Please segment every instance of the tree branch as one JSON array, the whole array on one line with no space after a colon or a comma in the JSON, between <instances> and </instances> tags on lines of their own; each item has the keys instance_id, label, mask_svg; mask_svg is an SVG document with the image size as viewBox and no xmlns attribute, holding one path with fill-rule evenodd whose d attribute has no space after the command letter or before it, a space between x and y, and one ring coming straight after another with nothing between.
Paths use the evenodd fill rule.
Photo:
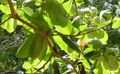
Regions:
<instances>
[{"instance_id":1,"label":"tree branch","mask_svg":"<svg viewBox=\"0 0 120 74\"><path fill-rule=\"evenodd\" d=\"M46 33L42 32L41 30L29 23L20 18L16 13L12 4L12 1L11 0L7 0L10 8L11 12L13 18L18 20L26 25L34 30L39 33L42 38L43 38L50 48L50 50L54 56L59 57L61 56L57 54L54 50L49 40L48 39L48 35L47 37Z\"/></svg>"}]
</instances>

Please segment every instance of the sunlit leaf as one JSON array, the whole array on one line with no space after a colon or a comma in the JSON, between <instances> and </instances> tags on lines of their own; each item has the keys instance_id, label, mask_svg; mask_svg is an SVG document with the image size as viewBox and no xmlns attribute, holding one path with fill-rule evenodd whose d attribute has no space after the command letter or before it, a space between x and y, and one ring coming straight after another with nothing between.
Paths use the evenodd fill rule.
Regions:
<instances>
[{"instance_id":1,"label":"sunlit leaf","mask_svg":"<svg viewBox=\"0 0 120 74\"><path fill-rule=\"evenodd\" d=\"M73 28L73 27L70 21L69 22L65 27L57 26L55 26L57 30L58 30L63 34L67 34L68 35L72 32Z\"/></svg>"},{"instance_id":2,"label":"sunlit leaf","mask_svg":"<svg viewBox=\"0 0 120 74\"><path fill-rule=\"evenodd\" d=\"M90 69L90 65L87 60L82 54L81 56L81 60L80 60L83 64L86 69L89 70Z\"/></svg>"},{"instance_id":3,"label":"sunlit leaf","mask_svg":"<svg viewBox=\"0 0 120 74\"><path fill-rule=\"evenodd\" d=\"M64 1L65 0L57 0L61 5Z\"/></svg>"},{"instance_id":4,"label":"sunlit leaf","mask_svg":"<svg viewBox=\"0 0 120 74\"><path fill-rule=\"evenodd\" d=\"M69 47L68 46L63 40L60 36L54 36L53 38L59 47L67 53L69 54L67 55L71 55L73 57L77 57L77 55L76 51L73 51L78 48L72 49ZM73 45L72 44L72 46L73 46ZM75 47L76 47L76 46L75 45Z\"/></svg>"},{"instance_id":5,"label":"sunlit leaf","mask_svg":"<svg viewBox=\"0 0 120 74\"><path fill-rule=\"evenodd\" d=\"M93 45L92 44L88 44L88 49L87 47L84 51L84 54L86 54L94 50L93 47Z\"/></svg>"},{"instance_id":6,"label":"sunlit leaf","mask_svg":"<svg viewBox=\"0 0 120 74\"><path fill-rule=\"evenodd\" d=\"M17 23L16 25L16 20L12 18L8 20L7 19L11 16L7 15L5 15L2 17L2 21L3 23L6 19L7 21L3 24L0 26L4 29L5 29L10 33L14 31L16 27Z\"/></svg>"},{"instance_id":7,"label":"sunlit leaf","mask_svg":"<svg viewBox=\"0 0 120 74\"><path fill-rule=\"evenodd\" d=\"M32 67L30 62L29 61L25 61L22 66L24 69L30 69Z\"/></svg>"},{"instance_id":8,"label":"sunlit leaf","mask_svg":"<svg viewBox=\"0 0 120 74\"><path fill-rule=\"evenodd\" d=\"M104 37L101 39L99 40L103 43L101 44L107 44L108 36L108 35L104 30Z\"/></svg>"},{"instance_id":9,"label":"sunlit leaf","mask_svg":"<svg viewBox=\"0 0 120 74\"><path fill-rule=\"evenodd\" d=\"M119 17L115 17L113 21L112 28L114 29L120 27L120 18Z\"/></svg>"},{"instance_id":10,"label":"sunlit leaf","mask_svg":"<svg viewBox=\"0 0 120 74\"><path fill-rule=\"evenodd\" d=\"M1 4L0 6L0 10L4 13L6 14L10 14L11 12L9 7Z\"/></svg>"},{"instance_id":11,"label":"sunlit leaf","mask_svg":"<svg viewBox=\"0 0 120 74\"><path fill-rule=\"evenodd\" d=\"M33 10L29 7L22 7L22 9L24 12L30 16L32 16L33 12Z\"/></svg>"},{"instance_id":12,"label":"sunlit leaf","mask_svg":"<svg viewBox=\"0 0 120 74\"><path fill-rule=\"evenodd\" d=\"M72 6L73 0L70 0L62 4L67 13L71 13L70 12Z\"/></svg>"},{"instance_id":13,"label":"sunlit leaf","mask_svg":"<svg viewBox=\"0 0 120 74\"><path fill-rule=\"evenodd\" d=\"M100 57L99 57L97 62L96 65L95 69L93 70L95 74L105 74L103 73L108 74L109 74L109 70L105 69L104 65L102 64L105 63L101 60L103 60L103 56L102 56Z\"/></svg>"}]
</instances>

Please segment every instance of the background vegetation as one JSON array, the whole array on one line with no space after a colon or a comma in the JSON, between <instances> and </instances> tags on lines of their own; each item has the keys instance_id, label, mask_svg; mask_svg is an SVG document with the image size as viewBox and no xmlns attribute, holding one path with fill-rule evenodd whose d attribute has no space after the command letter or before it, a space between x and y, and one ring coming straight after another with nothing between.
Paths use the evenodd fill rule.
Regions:
<instances>
[{"instance_id":1,"label":"background vegetation","mask_svg":"<svg viewBox=\"0 0 120 74\"><path fill-rule=\"evenodd\" d=\"M120 62L119 64L120 58L120 22L120 1L118 0L0 0L0 26L1 24L0 33L0 73L3 74L17 73L20 74L28 73L33 74L89 74L119 74L120 72Z\"/></svg>"}]
</instances>

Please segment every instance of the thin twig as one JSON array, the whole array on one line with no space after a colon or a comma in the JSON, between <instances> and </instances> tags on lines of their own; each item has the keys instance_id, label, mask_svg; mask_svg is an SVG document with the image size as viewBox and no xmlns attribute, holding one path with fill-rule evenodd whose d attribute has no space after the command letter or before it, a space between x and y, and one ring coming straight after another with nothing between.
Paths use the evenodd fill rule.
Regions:
<instances>
[{"instance_id":1,"label":"thin twig","mask_svg":"<svg viewBox=\"0 0 120 74\"><path fill-rule=\"evenodd\" d=\"M12 17L10 17L8 18L4 21L0 23L1 26L3 24L10 19Z\"/></svg>"},{"instance_id":2,"label":"thin twig","mask_svg":"<svg viewBox=\"0 0 120 74\"><path fill-rule=\"evenodd\" d=\"M95 31L99 30L111 25L112 21L111 22L111 23L107 25L100 27L90 31L83 33L80 32L75 35L69 35L63 34L57 31L55 32L58 34L52 34L52 36L62 35L67 36L78 36L88 34Z\"/></svg>"}]
</instances>

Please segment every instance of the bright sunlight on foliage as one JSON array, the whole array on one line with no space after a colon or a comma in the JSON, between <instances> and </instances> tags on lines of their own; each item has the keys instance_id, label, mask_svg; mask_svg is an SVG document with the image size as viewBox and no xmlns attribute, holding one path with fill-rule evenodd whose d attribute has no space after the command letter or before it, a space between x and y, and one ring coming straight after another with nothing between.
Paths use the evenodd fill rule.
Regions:
<instances>
[{"instance_id":1,"label":"bright sunlight on foliage","mask_svg":"<svg viewBox=\"0 0 120 74\"><path fill-rule=\"evenodd\" d=\"M120 72L120 63L119 65L120 57L120 23L120 0L0 0L0 15L1 27L7 31L8 33L12 34L16 33L17 27L21 27L22 29L20 30L24 38L17 41L23 40L20 44L16 44L19 45L14 53L17 59L22 60L22 68L16 69L17 70L21 69L21 71L22 71L29 74L119 74ZM14 50L16 49L14 48L10 48ZM1 33L0 38L2 35ZM19 35L17 36L20 38Z\"/></svg>"}]
</instances>

